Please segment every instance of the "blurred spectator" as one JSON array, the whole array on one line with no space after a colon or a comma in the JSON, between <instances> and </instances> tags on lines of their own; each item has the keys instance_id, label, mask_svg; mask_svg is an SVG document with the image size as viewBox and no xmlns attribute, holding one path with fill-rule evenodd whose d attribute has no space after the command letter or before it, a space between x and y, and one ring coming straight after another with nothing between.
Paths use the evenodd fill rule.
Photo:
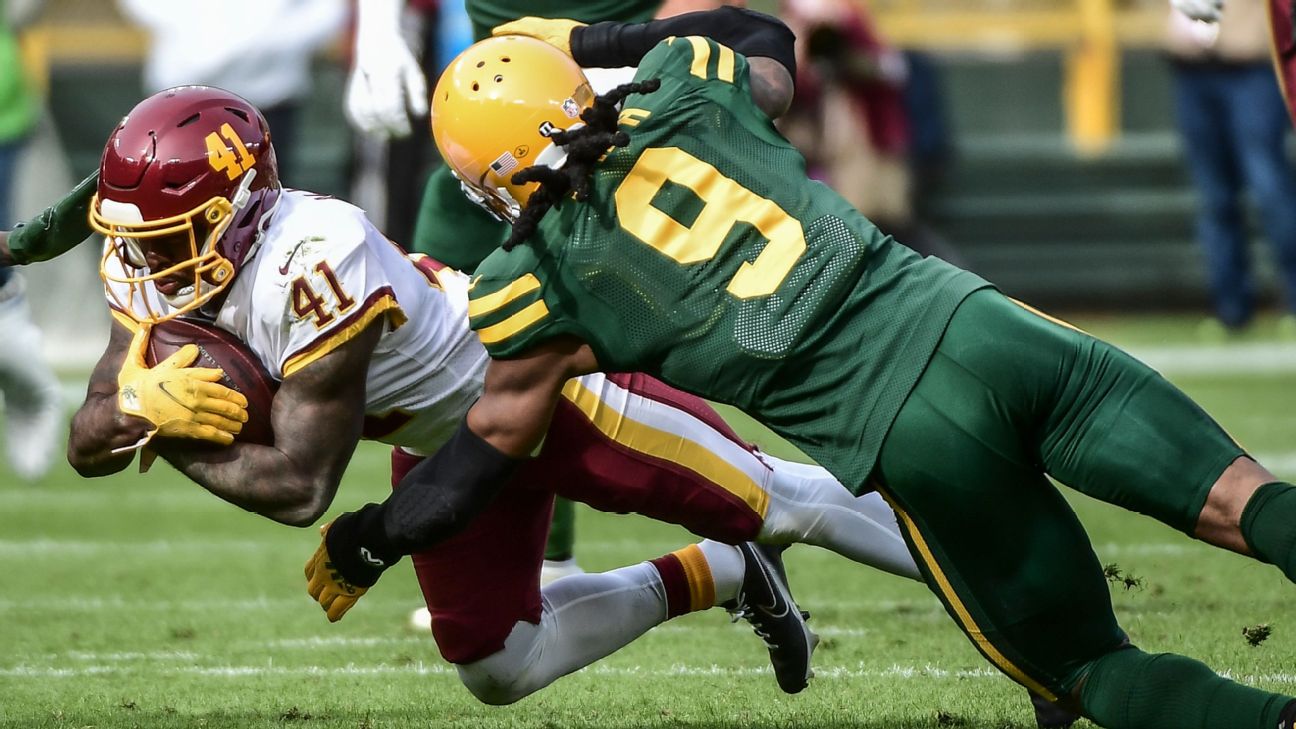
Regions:
<instances>
[{"instance_id":1,"label":"blurred spectator","mask_svg":"<svg viewBox=\"0 0 1296 729\"><path fill-rule=\"evenodd\" d=\"M11 269L0 266L0 336L4 342L0 349L0 390L4 395L7 451L10 468L21 478L34 481L49 470L60 436L62 417L58 382L41 354L40 333L31 319L23 277ZM41 4L35 0L0 0L0 229L9 229L13 222L13 183L19 156L39 117L40 105L23 68L14 29L33 17Z\"/></svg>"},{"instance_id":2,"label":"blurred spectator","mask_svg":"<svg viewBox=\"0 0 1296 729\"><path fill-rule=\"evenodd\" d=\"M783 17L798 34L798 62L797 96L779 126L806 157L813 176L824 180L880 228L925 255L935 255L962 266L963 262L955 249L920 219L919 204L940 181L951 152L936 68L924 55L903 53L885 42L860 4L851 0L786 0Z\"/></svg>"},{"instance_id":3,"label":"blurred spectator","mask_svg":"<svg viewBox=\"0 0 1296 729\"><path fill-rule=\"evenodd\" d=\"M144 85L146 94L185 84L205 84L229 90L247 99L261 110L274 134L274 144L281 176L289 186L293 185L299 110L311 87L310 62L312 55L340 33L348 11L344 0L223 0L217 3L169 0L117 0L124 14L150 34L150 45L144 71Z\"/></svg>"},{"instance_id":4,"label":"blurred spectator","mask_svg":"<svg viewBox=\"0 0 1296 729\"><path fill-rule=\"evenodd\" d=\"M902 96L908 69L902 54L885 43L859 5L849 0L790 0L785 3L785 19L798 35L798 73L796 97L782 124L785 132L805 155L812 169L866 216L889 233L908 226L911 220L910 179L907 157L911 131Z\"/></svg>"},{"instance_id":5,"label":"blurred spectator","mask_svg":"<svg viewBox=\"0 0 1296 729\"><path fill-rule=\"evenodd\" d=\"M347 85L346 113L353 129L367 136L369 140L359 140L357 164L381 167L381 191L373 202L385 199L385 214L380 218L387 237L409 248L426 178L438 161L429 131L427 82L436 79L440 69L471 42L470 25L462 0L365 0L357 4L353 62Z\"/></svg>"},{"instance_id":6,"label":"blurred spectator","mask_svg":"<svg viewBox=\"0 0 1296 729\"><path fill-rule=\"evenodd\" d=\"M1248 325L1254 313L1256 293L1250 262L1247 225L1241 195L1247 187L1259 209L1262 228L1274 249L1289 311L1296 307L1296 179L1283 147L1290 124L1271 64L1265 0L1228 0L1217 27L1186 18L1177 11L1170 14L1168 48L1172 62L1177 122L1182 135L1184 152L1198 197L1196 232L1206 260L1216 316L1225 329L1236 330Z\"/></svg>"}]
</instances>

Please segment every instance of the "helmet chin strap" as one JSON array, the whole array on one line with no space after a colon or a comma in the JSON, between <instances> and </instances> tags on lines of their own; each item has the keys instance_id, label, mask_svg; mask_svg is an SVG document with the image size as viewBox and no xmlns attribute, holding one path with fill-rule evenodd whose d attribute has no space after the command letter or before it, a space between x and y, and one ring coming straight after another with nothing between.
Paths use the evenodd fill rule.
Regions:
<instances>
[{"instance_id":1,"label":"helmet chin strap","mask_svg":"<svg viewBox=\"0 0 1296 729\"><path fill-rule=\"evenodd\" d=\"M283 198L282 188L280 188L279 194L275 195L273 201L267 210L263 212L258 222L257 229L244 260L252 258L262 245L267 230ZM246 192L241 201L236 201L236 211L240 211L247 204L251 192ZM248 171L248 183L250 186L250 179L256 172L255 168ZM240 191L245 190L244 186L240 184Z\"/></svg>"}]
</instances>

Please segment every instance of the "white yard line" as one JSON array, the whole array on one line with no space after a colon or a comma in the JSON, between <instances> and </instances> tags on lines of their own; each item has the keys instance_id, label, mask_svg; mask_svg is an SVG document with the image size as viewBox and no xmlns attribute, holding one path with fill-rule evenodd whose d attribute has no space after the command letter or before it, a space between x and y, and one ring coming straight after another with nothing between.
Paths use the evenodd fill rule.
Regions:
<instances>
[{"instance_id":1,"label":"white yard line","mask_svg":"<svg viewBox=\"0 0 1296 729\"><path fill-rule=\"evenodd\" d=\"M152 558L165 558L182 553L193 553L218 554L249 551L262 552L268 547L266 543L233 538L227 539L202 539L156 540L136 542L125 540L93 540L40 538L28 540L0 540L0 557L11 558L24 558L54 556L81 557L100 555L110 553L125 553L133 555L133 559Z\"/></svg>"},{"instance_id":2,"label":"white yard line","mask_svg":"<svg viewBox=\"0 0 1296 729\"><path fill-rule=\"evenodd\" d=\"M1296 372L1296 343L1257 342L1239 343L1200 345L1134 346L1125 348L1128 352L1164 374L1172 375L1267 374L1275 374Z\"/></svg>"},{"instance_id":3,"label":"white yard line","mask_svg":"<svg viewBox=\"0 0 1296 729\"><path fill-rule=\"evenodd\" d=\"M165 667L166 675L192 675L208 677L293 676L387 677L392 676L455 676L455 667L441 663L425 663L420 661L405 665L380 665L335 667L305 666L293 667L277 666L270 662L264 665L192 666ZM974 669L949 668L928 664L921 666L894 665L884 669L842 666L818 666L815 670L816 680L894 679L907 680L935 679L940 680L991 679L1008 680L989 666ZM770 667L734 667L676 664L666 668L595 666L579 671L599 676L664 678L712 676L729 677L769 675ZM137 670L115 665L104 664L72 667L33 665L21 665L0 668L0 677L25 678L76 678L100 675L152 673L153 669ZM1224 672L1225 677L1247 684L1287 685L1296 684L1296 674L1286 673L1262 674L1232 674Z\"/></svg>"}]
</instances>

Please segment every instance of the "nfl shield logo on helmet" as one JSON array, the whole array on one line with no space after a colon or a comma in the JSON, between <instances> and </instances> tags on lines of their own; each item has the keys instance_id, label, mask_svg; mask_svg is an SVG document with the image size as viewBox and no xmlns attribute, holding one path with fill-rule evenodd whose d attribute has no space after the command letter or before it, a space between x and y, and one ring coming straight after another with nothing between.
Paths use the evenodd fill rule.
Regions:
<instances>
[{"instance_id":1,"label":"nfl shield logo on helmet","mask_svg":"<svg viewBox=\"0 0 1296 729\"><path fill-rule=\"evenodd\" d=\"M562 110L567 117L573 119L579 116L581 109L580 107L574 99L569 97L562 102Z\"/></svg>"}]
</instances>

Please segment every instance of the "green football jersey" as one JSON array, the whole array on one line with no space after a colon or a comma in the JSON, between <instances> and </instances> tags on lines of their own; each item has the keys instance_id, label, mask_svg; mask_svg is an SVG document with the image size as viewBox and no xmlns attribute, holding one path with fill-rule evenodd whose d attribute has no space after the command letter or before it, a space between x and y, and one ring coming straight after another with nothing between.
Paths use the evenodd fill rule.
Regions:
<instances>
[{"instance_id":1,"label":"green football jersey","mask_svg":"<svg viewBox=\"0 0 1296 729\"><path fill-rule=\"evenodd\" d=\"M751 100L746 58L701 36L663 41L642 60L636 79L660 79L660 90L628 97L619 116L630 146L612 151L597 165L588 201L569 200L546 215L532 239L510 251L497 250L478 267L469 310L471 324L493 356L508 359L555 335L572 334L589 343L605 371L644 371L693 394L740 407L798 446L856 491L866 483L888 428L928 361L955 308L970 292L988 285L981 278L934 258L923 258L882 233L835 192L807 178L803 159Z\"/></svg>"},{"instance_id":2,"label":"green football jersey","mask_svg":"<svg viewBox=\"0 0 1296 729\"><path fill-rule=\"evenodd\" d=\"M467 0L466 9L473 26L474 40L481 40L490 36L491 29L498 25L527 16L535 16L547 18L566 18L588 23L605 21L638 22L651 20L663 0Z\"/></svg>"}]
</instances>

